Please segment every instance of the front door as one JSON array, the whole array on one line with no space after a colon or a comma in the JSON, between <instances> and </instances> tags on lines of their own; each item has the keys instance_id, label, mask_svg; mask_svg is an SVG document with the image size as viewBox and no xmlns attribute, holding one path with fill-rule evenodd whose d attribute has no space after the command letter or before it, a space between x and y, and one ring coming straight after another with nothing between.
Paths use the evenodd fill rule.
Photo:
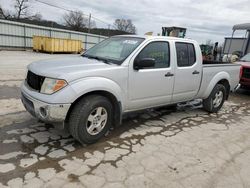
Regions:
<instances>
[{"instance_id":1,"label":"front door","mask_svg":"<svg viewBox=\"0 0 250 188\"><path fill-rule=\"evenodd\" d=\"M173 73L174 68L171 64L170 55L170 49L169 42L165 41L154 41L147 44L129 64L129 100L128 98L129 104L129 110L133 110L161 105L167 104L171 102L174 80L174 71ZM139 60L145 58L151 58L155 59L155 63L154 67L147 68L136 70L133 67L134 60Z\"/></svg>"}]
</instances>

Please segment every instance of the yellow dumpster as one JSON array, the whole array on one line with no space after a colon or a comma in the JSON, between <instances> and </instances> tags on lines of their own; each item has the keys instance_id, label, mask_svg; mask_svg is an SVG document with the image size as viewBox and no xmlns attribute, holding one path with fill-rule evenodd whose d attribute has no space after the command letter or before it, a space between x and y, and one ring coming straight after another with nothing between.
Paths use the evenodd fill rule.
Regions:
<instances>
[{"instance_id":1,"label":"yellow dumpster","mask_svg":"<svg viewBox=\"0 0 250 188\"><path fill-rule=\"evenodd\" d=\"M80 40L67 39L59 38L55 38L40 36L33 36L33 50L36 51L52 53L80 53L83 49L82 41Z\"/></svg>"}]
</instances>

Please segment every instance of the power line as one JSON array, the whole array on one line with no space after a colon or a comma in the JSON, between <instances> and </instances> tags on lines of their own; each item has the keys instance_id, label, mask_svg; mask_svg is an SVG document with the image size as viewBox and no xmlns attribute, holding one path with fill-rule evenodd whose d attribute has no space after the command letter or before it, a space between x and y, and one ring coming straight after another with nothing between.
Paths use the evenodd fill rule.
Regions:
<instances>
[{"instance_id":1,"label":"power line","mask_svg":"<svg viewBox=\"0 0 250 188\"><path fill-rule=\"evenodd\" d=\"M38 0L33 0L43 4L54 7L60 9L70 12L75 12L68 9L61 7L60 7L56 5L55 5L45 2Z\"/></svg>"},{"instance_id":2,"label":"power line","mask_svg":"<svg viewBox=\"0 0 250 188\"><path fill-rule=\"evenodd\" d=\"M39 0L33 0L35 1L46 5L49 6L56 8L61 9L65 11L72 12L76 12L74 11L69 9L56 5L49 3ZM113 26L113 25L98 18L93 16L90 17L92 18L107 25L108 27L112 26L114 29L118 29L117 28ZM88 15L84 13L82 13L83 15L88 16L91 14Z\"/></svg>"}]
</instances>

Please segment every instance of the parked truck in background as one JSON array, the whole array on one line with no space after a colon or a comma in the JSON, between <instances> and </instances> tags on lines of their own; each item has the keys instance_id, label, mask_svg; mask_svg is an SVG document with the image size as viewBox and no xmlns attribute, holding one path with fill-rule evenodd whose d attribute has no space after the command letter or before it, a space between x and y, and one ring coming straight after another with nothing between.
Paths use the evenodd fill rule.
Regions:
<instances>
[{"instance_id":1,"label":"parked truck in background","mask_svg":"<svg viewBox=\"0 0 250 188\"><path fill-rule=\"evenodd\" d=\"M238 62L235 62L240 65L241 65L240 74L240 83L242 88L246 89L250 89L250 53L247 54L241 58Z\"/></svg>"},{"instance_id":2,"label":"parked truck in background","mask_svg":"<svg viewBox=\"0 0 250 188\"><path fill-rule=\"evenodd\" d=\"M158 36L145 36L125 35L112 37L98 44L80 56L61 59L47 60L35 62L29 65L27 76L23 83L21 88L22 94L22 100L25 107L33 116L45 122L51 122L55 124L61 123L68 129L72 136L82 143L94 143L99 139L109 130L111 126L116 126L120 124L125 113L144 109L151 108L178 103L195 99L203 99L203 108L209 112L217 112L222 106L224 102L228 97L230 92L238 88L239 82L240 65L235 64L221 63L220 64L203 62L200 48L198 43L193 40L170 37Z\"/></svg>"}]
</instances>

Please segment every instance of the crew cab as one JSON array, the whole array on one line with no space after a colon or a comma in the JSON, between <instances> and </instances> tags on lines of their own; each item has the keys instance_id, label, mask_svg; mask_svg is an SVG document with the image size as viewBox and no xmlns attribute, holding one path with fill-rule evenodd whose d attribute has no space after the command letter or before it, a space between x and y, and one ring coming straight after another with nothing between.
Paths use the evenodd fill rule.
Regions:
<instances>
[{"instance_id":1,"label":"crew cab","mask_svg":"<svg viewBox=\"0 0 250 188\"><path fill-rule=\"evenodd\" d=\"M236 63L241 65L240 76L240 83L242 88L246 88L249 89L250 87L250 53L247 54L240 59L240 60Z\"/></svg>"},{"instance_id":2,"label":"crew cab","mask_svg":"<svg viewBox=\"0 0 250 188\"><path fill-rule=\"evenodd\" d=\"M217 112L222 106L230 92L238 88L239 82L240 65L214 62L203 62L200 48L198 43L194 40L160 36L146 36L124 35L109 38L101 42L77 57L39 61L28 65L28 71L27 76L21 87L22 97L22 101L26 109L35 117L45 122L51 122L55 124L63 124L74 138L81 142L87 144L96 142L99 139L113 126L121 124L123 115L128 112L174 104L195 99L203 99L203 108L209 112Z\"/></svg>"}]
</instances>

